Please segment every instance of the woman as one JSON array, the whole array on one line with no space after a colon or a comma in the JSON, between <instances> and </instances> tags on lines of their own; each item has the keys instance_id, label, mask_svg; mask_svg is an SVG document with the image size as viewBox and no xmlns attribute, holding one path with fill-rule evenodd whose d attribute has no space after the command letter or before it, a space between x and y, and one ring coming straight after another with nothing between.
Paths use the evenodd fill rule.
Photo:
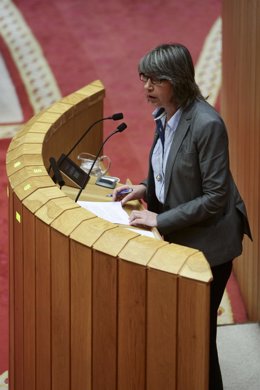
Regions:
<instances>
[{"instance_id":1,"label":"woman","mask_svg":"<svg viewBox=\"0 0 260 390\"><path fill-rule=\"evenodd\" d=\"M123 197L118 193L129 186L122 186L114 190L113 200L122 200L122 204L134 199L144 199L147 203L147 210L131 212L130 224L134 226L145 225L158 228L166 241L199 249L203 252L211 267L213 278L211 289L210 338L210 363L209 390L223 389L216 344L217 312L224 290L232 269L232 260L242 253L242 241L244 233L251 237L245 206L234 183L229 167L228 137L224 122L218 113L205 101L194 79L194 68L191 56L187 48L180 44L164 44L152 50L141 59L139 65L139 76L144 85L146 98L154 107L153 115L156 125L155 139L151 149L148 177L141 184L132 186L132 192Z\"/></svg>"}]
</instances>

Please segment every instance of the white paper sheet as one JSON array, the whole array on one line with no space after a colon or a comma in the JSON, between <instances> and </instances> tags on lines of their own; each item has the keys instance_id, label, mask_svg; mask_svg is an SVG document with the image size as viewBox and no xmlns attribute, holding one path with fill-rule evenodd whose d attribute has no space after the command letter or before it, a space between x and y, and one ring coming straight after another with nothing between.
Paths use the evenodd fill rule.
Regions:
<instances>
[{"instance_id":1,"label":"white paper sheet","mask_svg":"<svg viewBox=\"0 0 260 390\"><path fill-rule=\"evenodd\" d=\"M127 229L135 232L141 235L153 238L155 238L153 232L148 230L144 230L136 228L134 228L130 227L132 228L127 228Z\"/></svg>"},{"instance_id":2,"label":"white paper sheet","mask_svg":"<svg viewBox=\"0 0 260 390\"><path fill-rule=\"evenodd\" d=\"M81 201L76 202L82 207L90 211L99 217L113 223L120 224L129 225L129 217L125 210L122 207L121 202L95 202Z\"/></svg>"}]
</instances>

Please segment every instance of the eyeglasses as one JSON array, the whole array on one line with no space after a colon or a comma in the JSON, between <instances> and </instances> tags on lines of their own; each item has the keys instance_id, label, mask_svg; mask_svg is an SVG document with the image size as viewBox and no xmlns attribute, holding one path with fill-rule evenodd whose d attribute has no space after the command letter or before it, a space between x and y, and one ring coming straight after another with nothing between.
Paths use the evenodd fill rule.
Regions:
<instances>
[{"instance_id":1,"label":"eyeglasses","mask_svg":"<svg viewBox=\"0 0 260 390\"><path fill-rule=\"evenodd\" d=\"M147 83L149 79L150 80L151 84L156 85L160 85L165 80L153 78L149 76L142 73L139 74L140 79L143 83Z\"/></svg>"}]
</instances>

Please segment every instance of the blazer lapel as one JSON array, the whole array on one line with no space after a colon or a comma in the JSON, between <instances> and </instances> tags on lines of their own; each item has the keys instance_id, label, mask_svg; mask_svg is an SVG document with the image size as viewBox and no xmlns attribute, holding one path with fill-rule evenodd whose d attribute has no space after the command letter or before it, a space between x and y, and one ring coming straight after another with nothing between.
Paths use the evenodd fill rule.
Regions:
<instances>
[{"instance_id":1,"label":"blazer lapel","mask_svg":"<svg viewBox=\"0 0 260 390\"><path fill-rule=\"evenodd\" d=\"M171 175L172 169L174 165L178 151L189 128L192 115L193 108L192 104L192 108L185 111L184 111L182 115L174 136L172 144L170 149L166 166L165 179L165 189L164 193L166 198L170 182Z\"/></svg>"}]
</instances>

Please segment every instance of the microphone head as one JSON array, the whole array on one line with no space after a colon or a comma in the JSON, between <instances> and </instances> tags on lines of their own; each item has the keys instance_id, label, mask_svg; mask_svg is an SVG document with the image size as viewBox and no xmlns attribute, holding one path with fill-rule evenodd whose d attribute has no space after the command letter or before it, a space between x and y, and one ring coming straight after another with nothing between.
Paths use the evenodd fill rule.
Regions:
<instances>
[{"instance_id":1,"label":"microphone head","mask_svg":"<svg viewBox=\"0 0 260 390\"><path fill-rule=\"evenodd\" d=\"M115 121L123 119L123 113L116 113L112 115L111 119L113 119Z\"/></svg>"},{"instance_id":2,"label":"microphone head","mask_svg":"<svg viewBox=\"0 0 260 390\"><path fill-rule=\"evenodd\" d=\"M117 128L117 132L121 132L125 130L127 127L126 122L125 124L124 122L120 124Z\"/></svg>"}]
</instances>

